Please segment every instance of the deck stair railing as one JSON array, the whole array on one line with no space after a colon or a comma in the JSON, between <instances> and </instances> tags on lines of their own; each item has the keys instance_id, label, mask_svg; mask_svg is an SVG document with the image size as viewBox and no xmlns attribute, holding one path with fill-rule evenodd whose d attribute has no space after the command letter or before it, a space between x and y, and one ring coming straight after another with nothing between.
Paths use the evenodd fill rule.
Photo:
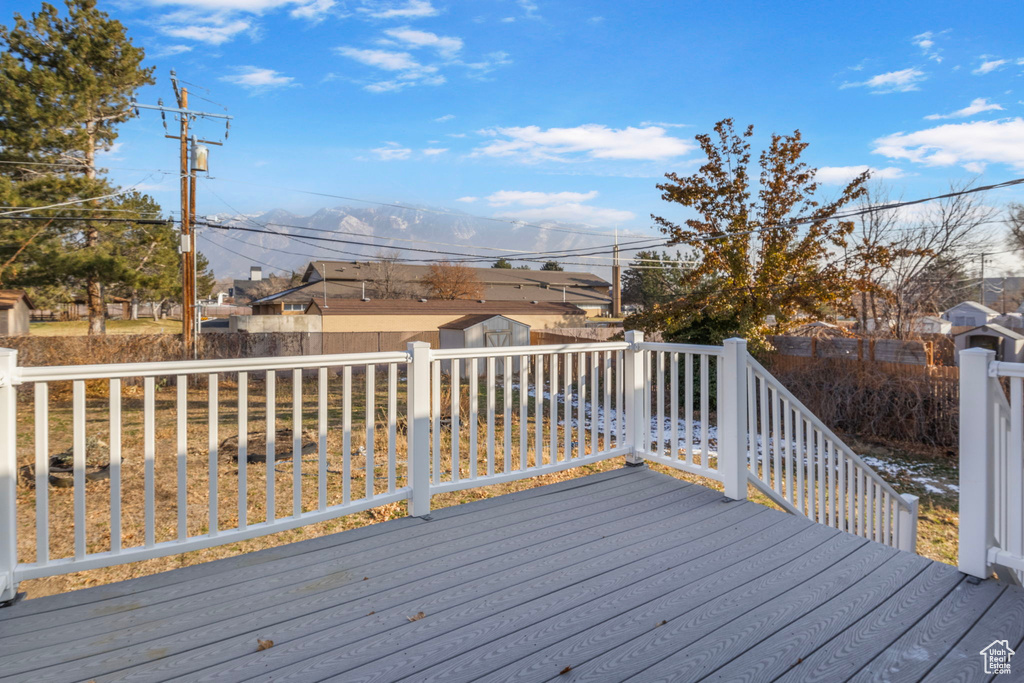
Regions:
<instances>
[{"instance_id":1,"label":"deck stair railing","mask_svg":"<svg viewBox=\"0 0 1024 683\"><path fill-rule=\"evenodd\" d=\"M545 474L621 456L636 466L647 460L722 482L727 497L745 499L750 482L786 511L906 550L914 550L916 501L895 492L747 353L744 340L728 340L722 347L647 343L638 332L628 332L623 342L433 350L423 342L410 343L406 352L53 367L20 367L14 350L0 349L0 602L13 598L19 581L187 552L250 539L375 508L407 502L409 515L428 517L433 496Z\"/></svg>"},{"instance_id":2,"label":"deck stair railing","mask_svg":"<svg viewBox=\"0 0 1024 683\"><path fill-rule=\"evenodd\" d=\"M960 505L959 566L962 572L984 579L995 573L999 578L1020 585L1024 579L1024 363L995 361L995 352L983 349L966 349L960 354Z\"/></svg>"}]
</instances>

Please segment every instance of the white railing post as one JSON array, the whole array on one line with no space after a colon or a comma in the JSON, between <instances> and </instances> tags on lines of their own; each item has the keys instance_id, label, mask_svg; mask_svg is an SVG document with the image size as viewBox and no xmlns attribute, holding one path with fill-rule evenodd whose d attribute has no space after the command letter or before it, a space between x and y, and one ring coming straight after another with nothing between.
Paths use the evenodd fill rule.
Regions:
<instances>
[{"instance_id":1,"label":"white railing post","mask_svg":"<svg viewBox=\"0 0 1024 683\"><path fill-rule=\"evenodd\" d=\"M409 365L407 398L408 406L408 435L407 446L408 480L412 490L410 506L410 515L418 517L425 517L429 515L431 502L430 481L430 374L431 352L429 344L425 342L409 342L407 348L412 360Z\"/></svg>"},{"instance_id":2,"label":"white railing post","mask_svg":"<svg viewBox=\"0 0 1024 683\"><path fill-rule=\"evenodd\" d=\"M916 548L918 521L919 497L909 494L901 494L902 498L907 505L906 509L901 506L898 512L898 529L897 548L916 554Z\"/></svg>"},{"instance_id":3,"label":"white railing post","mask_svg":"<svg viewBox=\"0 0 1024 683\"><path fill-rule=\"evenodd\" d=\"M994 522L992 514L994 486L993 479L993 407L989 384L988 368L995 356L993 350L967 349L960 353L959 460L959 538L958 565L961 572L983 579L989 576L988 550L994 545Z\"/></svg>"},{"instance_id":4,"label":"white railing post","mask_svg":"<svg viewBox=\"0 0 1024 683\"><path fill-rule=\"evenodd\" d=\"M726 497L736 500L746 499L747 495L748 454L747 433L747 348L745 339L732 338L724 341L722 402L717 411L719 417L718 432L718 467L724 485Z\"/></svg>"},{"instance_id":5,"label":"white railing post","mask_svg":"<svg viewBox=\"0 0 1024 683\"><path fill-rule=\"evenodd\" d=\"M634 467L644 463L643 453L649 440L642 437L643 433L649 429L649 425L643 425L646 412L644 401L649 400L644 391L644 363L643 352L636 347L645 340L643 333L638 331L626 331L624 340L631 346L624 353L625 369L624 385L626 412L626 437L631 450L626 456L626 464Z\"/></svg>"},{"instance_id":6,"label":"white railing post","mask_svg":"<svg viewBox=\"0 0 1024 683\"><path fill-rule=\"evenodd\" d=\"M17 530L16 491L17 475L16 438L16 394L17 350L0 349L0 604L12 600L17 595L17 584L14 577L17 564Z\"/></svg>"}]
</instances>

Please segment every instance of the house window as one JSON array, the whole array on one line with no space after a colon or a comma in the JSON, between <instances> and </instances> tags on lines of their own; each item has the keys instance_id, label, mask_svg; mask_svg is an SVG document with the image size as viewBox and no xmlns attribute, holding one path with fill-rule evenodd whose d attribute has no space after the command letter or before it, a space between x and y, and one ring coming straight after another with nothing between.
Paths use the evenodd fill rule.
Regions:
<instances>
[{"instance_id":1,"label":"house window","mask_svg":"<svg viewBox=\"0 0 1024 683\"><path fill-rule=\"evenodd\" d=\"M284 303L284 311L297 312L301 312L305 310L306 306L305 304L297 303Z\"/></svg>"}]
</instances>

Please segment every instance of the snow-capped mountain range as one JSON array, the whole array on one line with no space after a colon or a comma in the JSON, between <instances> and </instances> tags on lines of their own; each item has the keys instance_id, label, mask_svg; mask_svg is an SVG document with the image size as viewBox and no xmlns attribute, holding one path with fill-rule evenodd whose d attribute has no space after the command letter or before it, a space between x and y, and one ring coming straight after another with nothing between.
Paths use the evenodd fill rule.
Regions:
<instances>
[{"instance_id":1,"label":"snow-capped mountain range","mask_svg":"<svg viewBox=\"0 0 1024 683\"><path fill-rule=\"evenodd\" d=\"M481 258L480 262L466 264L486 267L502 256L518 265L527 263L516 259L513 250L557 254L552 259L567 262L566 270L585 270L608 277L608 260L558 254L566 250L607 246L614 241L606 232L581 225L546 223L540 227L489 220L442 209L424 208L375 207L367 208L340 206L322 209L311 215L300 216L278 208L262 214L219 214L199 218L199 249L207 256L217 276L244 277L252 265L261 265L276 272L300 271L312 260L363 260L387 254L403 259L422 260ZM203 227L204 222L226 228ZM537 269L540 263L529 263Z\"/></svg>"}]
</instances>

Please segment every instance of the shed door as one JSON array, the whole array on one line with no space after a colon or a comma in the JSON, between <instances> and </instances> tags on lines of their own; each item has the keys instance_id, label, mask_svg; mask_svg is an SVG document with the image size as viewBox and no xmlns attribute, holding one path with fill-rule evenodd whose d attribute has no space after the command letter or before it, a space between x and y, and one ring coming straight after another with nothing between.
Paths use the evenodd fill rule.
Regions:
<instances>
[{"instance_id":1,"label":"shed door","mask_svg":"<svg viewBox=\"0 0 1024 683\"><path fill-rule=\"evenodd\" d=\"M512 345L512 335L510 330L500 330L496 331L489 331L485 333L485 347L507 347Z\"/></svg>"}]
</instances>

